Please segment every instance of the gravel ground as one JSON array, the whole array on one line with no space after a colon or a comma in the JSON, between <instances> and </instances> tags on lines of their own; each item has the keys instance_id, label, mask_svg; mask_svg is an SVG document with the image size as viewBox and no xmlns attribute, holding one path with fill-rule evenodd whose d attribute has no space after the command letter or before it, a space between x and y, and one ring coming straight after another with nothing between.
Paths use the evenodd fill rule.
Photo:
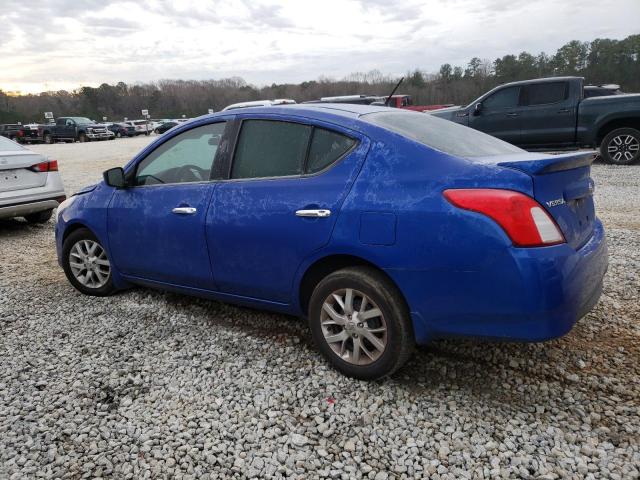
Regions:
<instances>
[{"instance_id":1,"label":"gravel ground","mask_svg":"<svg viewBox=\"0 0 640 480\"><path fill-rule=\"evenodd\" d=\"M0 222L0 478L225 478L229 477L360 478L531 478L542 479L589 478L640 479L640 218L640 167L594 166L597 208L607 228L610 247L610 266L601 302L564 338L542 344L506 344L477 341L441 341L419 349L406 367L386 382L368 383L345 378L332 370L312 347L305 324L295 319L147 289L131 290L106 299L84 297L69 285L55 260L53 222L36 227L17 220ZM121 165L149 141L147 137L94 144L45 145L32 147L58 160L69 193L99 178L102 171L110 166Z\"/></svg>"}]
</instances>

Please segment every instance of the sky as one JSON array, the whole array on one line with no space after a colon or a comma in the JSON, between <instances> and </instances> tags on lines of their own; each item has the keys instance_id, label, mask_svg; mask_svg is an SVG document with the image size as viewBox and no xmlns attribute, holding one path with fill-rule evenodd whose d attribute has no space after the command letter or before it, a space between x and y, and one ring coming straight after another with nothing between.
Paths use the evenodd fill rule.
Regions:
<instances>
[{"instance_id":1,"label":"sky","mask_svg":"<svg viewBox=\"0 0 640 480\"><path fill-rule=\"evenodd\" d=\"M163 79L214 79L240 77L257 86L317 79L321 77L342 78L351 73L375 70L395 76L417 68L427 72L436 72L443 63L464 66L474 56L491 60L504 55L523 51L552 53L570 40L589 41L599 37L620 39L640 32L637 20L640 16L640 0L323 0L319 1L219 0L135 0L1 0L0 5L0 90L28 93L61 89L72 90L84 85L147 82Z\"/></svg>"}]
</instances>

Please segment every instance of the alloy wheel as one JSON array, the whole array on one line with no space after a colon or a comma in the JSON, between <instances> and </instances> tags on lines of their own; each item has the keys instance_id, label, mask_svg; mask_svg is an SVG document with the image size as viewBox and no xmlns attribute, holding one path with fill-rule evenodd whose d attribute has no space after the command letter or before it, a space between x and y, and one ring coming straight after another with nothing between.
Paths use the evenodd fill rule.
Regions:
<instances>
[{"instance_id":1,"label":"alloy wheel","mask_svg":"<svg viewBox=\"0 0 640 480\"><path fill-rule=\"evenodd\" d=\"M72 273L77 280L84 286L89 288L96 289L103 287L109 281L111 269L109 261L104 250L100 244L95 241L88 239L84 239L75 243L71 249L69 255L69 265Z\"/></svg>"},{"instance_id":2,"label":"alloy wheel","mask_svg":"<svg viewBox=\"0 0 640 480\"><path fill-rule=\"evenodd\" d=\"M640 143L637 138L632 135L622 134L624 135L619 135L612 138L607 147L607 151L612 159L617 162L622 161L630 161L637 155L640 150Z\"/></svg>"},{"instance_id":3,"label":"alloy wheel","mask_svg":"<svg viewBox=\"0 0 640 480\"><path fill-rule=\"evenodd\" d=\"M322 331L325 340L336 355L346 362L356 365L368 365L378 360L383 353L387 345L387 325L383 313L373 300L365 294L355 289L348 288L335 291L326 298L323 304L320 319Z\"/></svg>"}]
</instances>

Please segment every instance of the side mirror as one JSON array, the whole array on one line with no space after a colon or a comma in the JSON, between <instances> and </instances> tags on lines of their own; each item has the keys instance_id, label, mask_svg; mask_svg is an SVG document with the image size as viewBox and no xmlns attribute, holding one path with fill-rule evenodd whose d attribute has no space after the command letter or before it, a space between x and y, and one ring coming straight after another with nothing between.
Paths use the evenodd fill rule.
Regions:
<instances>
[{"instance_id":1,"label":"side mirror","mask_svg":"<svg viewBox=\"0 0 640 480\"><path fill-rule=\"evenodd\" d=\"M119 167L115 167L110 169L103 172L103 176L105 183L109 186L117 188L126 188L126 183L123 168Z\"/></svg>"},{"instance_id":2,"label":"side mirror","mask_svg":"<svg viewBox=\"0 0 640 480\"><path fill-rule=\"evenodd\" d=\"M482 103L479 103L475 104L473 113L475 116L480 115L480 114L482 110Z\"/></svg>"}]
</instances>

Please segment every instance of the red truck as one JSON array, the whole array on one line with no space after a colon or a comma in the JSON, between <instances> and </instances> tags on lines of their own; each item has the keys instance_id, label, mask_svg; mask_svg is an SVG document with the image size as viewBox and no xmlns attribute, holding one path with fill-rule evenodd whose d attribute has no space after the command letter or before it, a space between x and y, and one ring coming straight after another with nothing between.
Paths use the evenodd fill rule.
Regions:
<instances>
[{"instance_id":1,"label":"red truck","mask_svg":"<svg viewBox=\"0 0 640 480\"><path fill-rule=\"evenodd\" d=\"M398 108L416 111L420 111L435 110L439 109L453 106L453 104L431 105L413 105L412 97L409 95L405 95L397 94L391 96L389 100L388 105L390 107Z\"/></svg>"}]
</instances>

